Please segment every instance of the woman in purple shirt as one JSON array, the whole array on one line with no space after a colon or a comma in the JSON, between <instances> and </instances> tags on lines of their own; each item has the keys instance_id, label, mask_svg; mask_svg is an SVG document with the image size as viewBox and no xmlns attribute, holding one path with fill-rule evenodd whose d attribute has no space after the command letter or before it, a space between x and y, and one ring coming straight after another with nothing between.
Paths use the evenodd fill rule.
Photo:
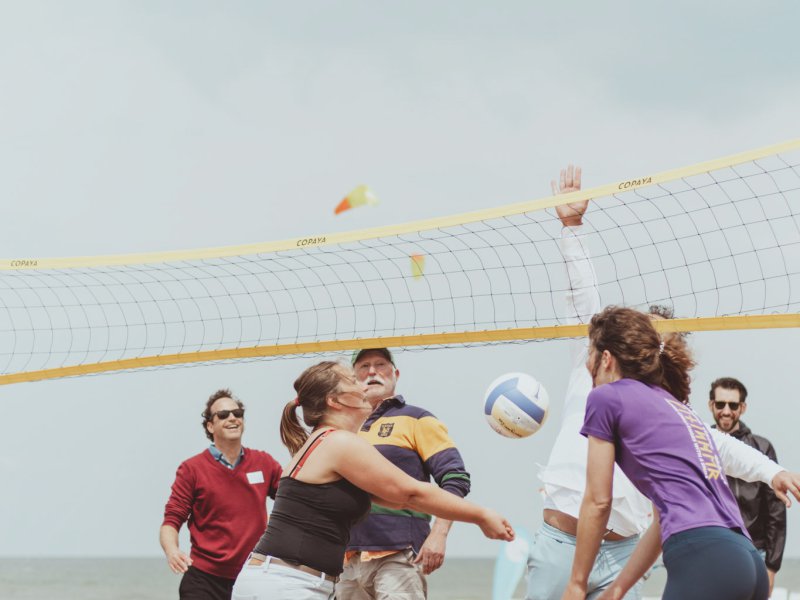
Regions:
<instances>
[{"instance_id":1,"label":"woman in purple shirt","mask_svg":"<svg viewBox=\"0 0 800 600\"><path fill-rule=\"evenodd\" d=\"M586 583L604 534L611 503L613 468L615 460L634 485L654 503L654 520L621 573L600 599L620 599L646 573L663 549L668 577L663 600L767 600L768 580L764 562L752 544L722 470L718 453L704 424L688 405L690 369L695 366L682 335L669 334L662 341L649 316L628 308L609 307L592 318L589 329L590 351L587 363L595 387L588 398L582 434L589 438L587 485L578 521L577 544L570 582L563 599L586 599Z\"/></svg>"}]
</instances>

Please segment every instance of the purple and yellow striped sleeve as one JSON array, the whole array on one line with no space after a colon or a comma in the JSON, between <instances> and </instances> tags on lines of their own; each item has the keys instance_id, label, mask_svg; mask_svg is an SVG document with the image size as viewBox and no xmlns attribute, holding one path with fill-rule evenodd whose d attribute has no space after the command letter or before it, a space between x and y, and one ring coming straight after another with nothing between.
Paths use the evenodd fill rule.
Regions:
<instances>
[{"instance_id":1,"label":"purple and yellow striped sleeve","mask_svg":"<svg viewBox=\"0 0 800 600\"><path fill-rule=\"evenodd\" d=\"M423 462L425 468L441 488L460 497L464 497L469 493L471 484L469 474L466 469L462 458L447 430L446 426L432 415L428 414L416 420L414 435L416 450Z\"/></svg>"}]
</instances>

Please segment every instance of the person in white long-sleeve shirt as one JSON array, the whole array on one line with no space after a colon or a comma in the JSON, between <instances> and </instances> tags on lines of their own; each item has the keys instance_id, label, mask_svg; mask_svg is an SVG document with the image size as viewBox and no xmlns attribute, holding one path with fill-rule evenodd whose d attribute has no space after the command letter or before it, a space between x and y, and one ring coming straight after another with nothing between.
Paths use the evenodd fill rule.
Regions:
<instances>
[{"instance_id":1,"label":"person in white long-sleeve shirt","mask_svg":"<svg viewBox=\"0 0 800 600\"><path fill-rule=\"evenodd\" d=\"M571 372L564 405L562 425L546 465L540 471L544 504L543 525L535 536L528 563L527 600L548 600L560 598L569 580L574 552L578 516L585 488L588 441L579 433L583 423L587 397L592 388L592 380L586 367L588 340L579 338L571 343ZM606 534L589 580L587 599L596 599L615 578L633 552L640 535L649 526L652 516L651 504L615 465L612 507ZM588 199L557 207L557 213L564 227L559 242L566 266L570 287L566 297L567 319L574 323L586 323L601 307L595 272L585 243L582 223ZM760 481L772 486L778 496L788 504L787 493L791 492L800 500L800 476L786 471L757 451L731 437L709 428L709 433L718 449L726 474L747 481ZM553 194L576 192L581 188L581 169L570 166L561 172L559 183L553 182ZM640 599L640 583L625 596L625 600Z\"/></svg>"}]
</instances>

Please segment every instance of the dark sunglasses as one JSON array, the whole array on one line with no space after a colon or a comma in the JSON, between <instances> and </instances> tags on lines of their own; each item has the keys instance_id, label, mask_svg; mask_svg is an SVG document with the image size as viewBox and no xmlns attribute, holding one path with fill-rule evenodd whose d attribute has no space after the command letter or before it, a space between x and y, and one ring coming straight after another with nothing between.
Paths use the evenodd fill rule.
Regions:
<instances>
[{"instance_id":1,"label":"dark sunglasses","mask_svg":"<svg viewBox=\"0 0 800 600\"><path fill-rule=\"evenodd\" d=\"M729 407L731 411L738 411L742 402L734 402L714 401L714 405L717 410L724 410L726 403Z\"/></svg>"},{"instance_id":2,"label":"dark sunglasses","mask_svg":"<svg viewBox=\"0 0 800 600\"><path fill-rule=\"evenodd\" d=\"M222 420L226 420L232 413L235 418L242 418L244 415L246 409L240 408L229 410L221 410L211 414L211 421L215 416Z\"/></svg>"}]
</instances>

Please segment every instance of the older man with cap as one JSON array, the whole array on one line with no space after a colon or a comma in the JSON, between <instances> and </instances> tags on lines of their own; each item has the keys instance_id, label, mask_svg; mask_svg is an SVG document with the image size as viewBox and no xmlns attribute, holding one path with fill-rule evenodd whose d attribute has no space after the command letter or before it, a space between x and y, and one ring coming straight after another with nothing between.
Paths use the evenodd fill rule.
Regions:
<instances>
[{"instance_id":1,"label":"older man with cap","mask_svg":"<svg viewBox=\"0 0 800 600\"><path fill-rule=\"evenodd\" d=\"M337 597L352 600L422 599L427 597L426 576L443 564L447 535L452 523L439 518L430 526L430 515L407 510L396 510L374 505L367 519L352 529L344 570L336 587ZM461 457L445 426L428 411L406 403L402 396L394 394L399 374L390 351L385 348L372 348L354 352L353 363L356 379L367 386L367 397L374 409L359 433L392 462L405 472L421 481L429 481L431 476L440 487L460 497L466 496L470 489L470 479Z\"/></svg>"}]
</instances>

